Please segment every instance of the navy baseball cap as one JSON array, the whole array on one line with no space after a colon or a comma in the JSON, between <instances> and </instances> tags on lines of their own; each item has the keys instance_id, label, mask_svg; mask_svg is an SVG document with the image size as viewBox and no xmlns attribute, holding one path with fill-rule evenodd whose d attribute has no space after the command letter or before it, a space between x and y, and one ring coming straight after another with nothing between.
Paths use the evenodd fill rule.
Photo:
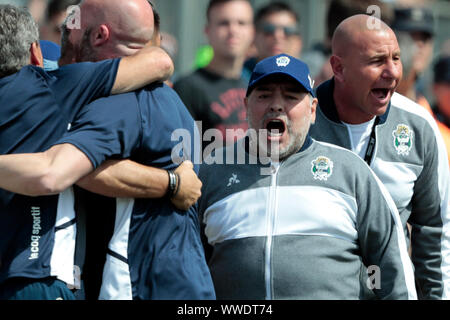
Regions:
<instances>
[{"instance_id":1,"label":"navy baseball cap","mask_svg":"<svg viewBox=\"0 0 450 320\"><path fill-rule=\"evenodd\" d=\"M434 36L434 19L432 11L430 9L422 7L415 7L413 8L401 8L395 9L395 17L394 21L392 25L392 29L400 31L415 32L413 31L425 32L430 36Z\"/></svg>"},{"instance_id":2,"label":"navy baseball cap","mask_svg":"<svg viewBox=\"0 0 450 320\"><path fill-rule=\"evenodd\" d=\"M44 69L47 71L58 69L58 61L60 57L61 53L61 50L59 45L50 41L45 40L41 40L39 41L44 61Z\"/></svg>"},{"instance_id":3,"label":"navy baseball cap","mask_svg":"<svg viewBox=\"0 0 450 320\"><path fill-rule=\"evenodd\" d=\"M303 62L298 59L286 54L279 54L279 55L266 58L257 63L251 75L246 96L248 96L257 84L262 80L272 75L287 75L304 87L307 92L314 96L315 96L313 89L314 85L314 81L312 80L308 66Z\"/></svg>"}]
</instances>

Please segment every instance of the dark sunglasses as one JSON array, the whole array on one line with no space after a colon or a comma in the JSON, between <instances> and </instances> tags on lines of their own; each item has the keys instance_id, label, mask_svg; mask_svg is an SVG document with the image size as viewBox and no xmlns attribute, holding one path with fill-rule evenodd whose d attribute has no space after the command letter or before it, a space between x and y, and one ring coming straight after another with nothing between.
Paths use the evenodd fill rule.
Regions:
<instances>
[{"instance_id":1,"label":"dark sunglasses","mask_svg":"<svg viewBox=\"0 0 450 320\"><path fill-rule=\"evenodd\" d=\"M287 26L280 26L268 23L264 23L259 26L260 30L264 33L268 35L272 35L275 33L277 29L282 29L285 35L288 36L299 35L299 31L298 31L297 27Z\"/></svg>"}]
</instances>

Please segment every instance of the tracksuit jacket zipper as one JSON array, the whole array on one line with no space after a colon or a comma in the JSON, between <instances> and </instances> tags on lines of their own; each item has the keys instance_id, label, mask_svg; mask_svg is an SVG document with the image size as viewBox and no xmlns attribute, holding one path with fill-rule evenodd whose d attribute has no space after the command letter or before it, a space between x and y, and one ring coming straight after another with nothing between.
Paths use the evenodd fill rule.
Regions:
<instances>
[{"instance_id":1,"label":"tracksuit jacket zipper","mask_svg":"<svg viewBox=\"0 0 450 320\"><path fill-rule=\"evenodd\" d=\"M272 245L273 235L275 224L277 212L277 182L278 172L281 164L277 162L275 163L271 163L271 185L269 193L269 199L267 208L266 219L266 235L265 258L265 280L266 296L266 300L273 300L272 275L272 265L271 261L272 255Z\"/></svg>"}]
</instances>

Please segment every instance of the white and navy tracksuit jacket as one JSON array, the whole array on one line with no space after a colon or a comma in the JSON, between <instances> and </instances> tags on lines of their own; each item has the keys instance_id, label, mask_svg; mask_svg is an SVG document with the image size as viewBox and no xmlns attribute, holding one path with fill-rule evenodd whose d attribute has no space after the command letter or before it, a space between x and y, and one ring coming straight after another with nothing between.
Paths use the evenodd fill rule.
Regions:
<instances>
[{"instance_id":1,"label":"white and navy tracksuit jacket","mask_svg":"<svg viewBox=\"0 0 450 320\"><path fill-rule=\"evenodd\" d=\"M199 211L208 243L213 246L211 256L208 261L218 299L359 299L364 297L361 278L365 266L379 270L379 283L375 285L375 293L382 299L415 299L416 295L411 261L408 256L407 247L398 212L387 191L366 164L353 153L345 149L316 141L308 137L300 151L279 163L263 165L247 153L247 139L240 140L233 146L229 146L223 153L214 153L201 166L199 175L203 183L202 196L199 201ZM233 151L234 163L227 163L227 155ZM271 174L262 174L261 169L269 169ZM238 161L243 154L246 162Z\"/></svg>"}]
</instances>

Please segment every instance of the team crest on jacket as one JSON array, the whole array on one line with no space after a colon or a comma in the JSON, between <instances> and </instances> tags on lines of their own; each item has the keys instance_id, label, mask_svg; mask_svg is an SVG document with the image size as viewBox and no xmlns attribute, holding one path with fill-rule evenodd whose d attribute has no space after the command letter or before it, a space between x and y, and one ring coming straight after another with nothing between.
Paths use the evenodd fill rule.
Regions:
<instances>
[{"instance_id":1,"label":"team crest on jacket","mask_svg":"<svg viewBox=\"0 0 450 320\"><path fill-rule=\"evenodd\" d=\"M332 175L333 163L330 159L324 156L320 156L311 162L312 166L312 172L314 179L323 180L325 181Z\"/></svg>"},{"instance_id":2,"label":"team crest on jacket","mask_svg":"<svg viewBox=\"0 0 450 320\"><path fill-rule=\"evenodd\" d=\"M392 134L394 138L394 146L397 151L398 155L409 155L409 151L412 149L413 132L407 125L403 124L398 124L396 130L394 130Z\"/></svg>"}]
</instances>

